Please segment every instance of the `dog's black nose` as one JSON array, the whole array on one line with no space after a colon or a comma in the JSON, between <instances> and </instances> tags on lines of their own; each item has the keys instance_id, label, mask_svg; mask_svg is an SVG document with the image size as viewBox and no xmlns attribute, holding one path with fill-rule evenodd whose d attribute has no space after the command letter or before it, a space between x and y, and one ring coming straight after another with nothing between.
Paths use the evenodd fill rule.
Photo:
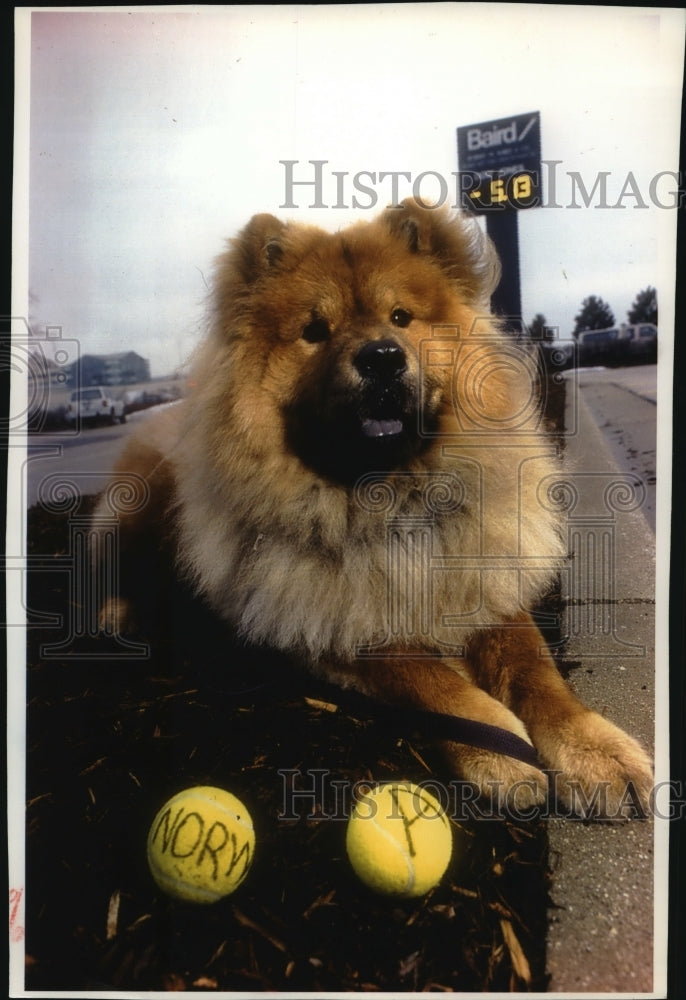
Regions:
<instances>
[{"instance_id":1,"label":"dog's black nose","mask_svg":"<svg viewBox=\"0 0 686 1000\"><path fill-rule=\"evenodd\" d=\"M407 365L405 351L392 339L382 339L366 343L358 352L354 359L354 366L363 377L386 381L390 381L399 376L406 370Z\"/></svg>"}]
</instances>

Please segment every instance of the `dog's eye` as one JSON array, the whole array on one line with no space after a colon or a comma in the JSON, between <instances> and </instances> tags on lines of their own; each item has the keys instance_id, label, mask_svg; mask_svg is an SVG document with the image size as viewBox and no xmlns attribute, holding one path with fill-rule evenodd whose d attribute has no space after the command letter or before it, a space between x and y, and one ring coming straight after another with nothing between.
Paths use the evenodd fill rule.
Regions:
<instances>
[{"instance_id":1,"label":"dog's eye","mask_svg":"<svg viewBox=\"0 0 686 1000\"><path fill-rule=\"evenodd\" d=\"M396 326L402 328L408 327L413 318L411 313L401 308L396 308L391 314L391 322Z\"/></svg>"},{"instance_id":2,"label":"dog's eye","mask_svg":"<svg viewBox=\"0 0 686 1000\"><path fill-rule=\"evenodd\" d=\"M326 320L320 317L316 317L302 329L302 338L309 343L318 343L328 339L331 333L329 325Z\"/></svg>"}]
</instances>

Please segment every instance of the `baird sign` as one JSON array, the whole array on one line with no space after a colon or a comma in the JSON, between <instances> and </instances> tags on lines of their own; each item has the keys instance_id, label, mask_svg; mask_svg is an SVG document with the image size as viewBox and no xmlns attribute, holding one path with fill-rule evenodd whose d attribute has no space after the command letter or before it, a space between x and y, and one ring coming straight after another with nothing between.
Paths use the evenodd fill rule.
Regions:
<instances>
[{"instance_id":1,"label":"baird sign","mask_svg":"<svg viewBox=\"0 0 686 1000\"><path fill-rule=\"evenodd\" d=\"M540 116L538 111L457 128L458 163L459 167L463 207L479 212L510 208L528 208L540 204L541 187Z\"/></svg>"}]
</instances>

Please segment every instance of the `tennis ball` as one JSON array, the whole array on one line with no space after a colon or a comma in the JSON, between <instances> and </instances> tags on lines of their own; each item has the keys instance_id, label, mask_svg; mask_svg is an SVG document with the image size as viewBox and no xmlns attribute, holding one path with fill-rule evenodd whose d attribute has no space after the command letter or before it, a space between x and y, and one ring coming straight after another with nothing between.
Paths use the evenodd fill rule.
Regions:
<instances>
[{"instance_id":1,"label":"tennis ball","mask_svg":"<svg viewBox=\"0 0 686 1000\"><path fill-rule=\"evenodd\" d=\"M358 801L349 820L346 835L346 849L353 869L365 884L379 893L404 897L422 896L437 884L447 869L452 852L452 835L449 821L436 799L420 786L408 782L383 784L371 790Z\"/></svg>"},{"instance_id":2,"label":"tennis ball","mask_svg":"<svg viewBox=\"0 0 686 1000\"><path fill-rule=\"evenodd\" d=\"M233 892L246 876L253 858L255 839L251 817L244 805L230 792L214 787L200 786L187 789L172 797L158 812L151 826L147 842L148 863L155 882L165 893L182 900L197 903L213 903Z\"/></svg>"}]
</instances>

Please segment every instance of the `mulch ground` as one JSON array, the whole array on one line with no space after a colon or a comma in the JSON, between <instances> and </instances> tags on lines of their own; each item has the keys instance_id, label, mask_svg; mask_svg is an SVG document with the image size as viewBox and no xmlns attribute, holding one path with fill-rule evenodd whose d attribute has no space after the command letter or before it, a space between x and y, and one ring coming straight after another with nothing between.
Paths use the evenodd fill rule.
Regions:
<instances>
[{"instance_id":1,"label":"mulch ground","mask_svg":"<svg viewBox=\"0 0 686 1000\"><path fill-rule=\"evenodd\" d=\"M281 660L241 649L201 607L179 589L146 658L130 658L113 638L78 636L58 650L77 599L67 571L54 570L44 564L29 574L27 784L26 988L30 990L305 991L473 991L546 990L545 936L552 874L544 822L453 820L455 848L449 870L437 888L419 900L394 900L372 894L353 874L345 853L345 815L351 800L340 792L356 782L450 780L427 735L376 711L370 703L298 673ZM236 794L248 808L257 832L256 854L250 873L234 894L209 907L173 901L158 890L147 868L145 848L148 829L159 807L175 792L196 784L219 785ZM29 555L56 556L70 553L69 515L29 511ZM295 790L311 788L314 771L322 772L316 802L290 796L284 771L295 772ZM62 617L54 626L40 617L48 612Z\"/></svg>"}]
</instances>

